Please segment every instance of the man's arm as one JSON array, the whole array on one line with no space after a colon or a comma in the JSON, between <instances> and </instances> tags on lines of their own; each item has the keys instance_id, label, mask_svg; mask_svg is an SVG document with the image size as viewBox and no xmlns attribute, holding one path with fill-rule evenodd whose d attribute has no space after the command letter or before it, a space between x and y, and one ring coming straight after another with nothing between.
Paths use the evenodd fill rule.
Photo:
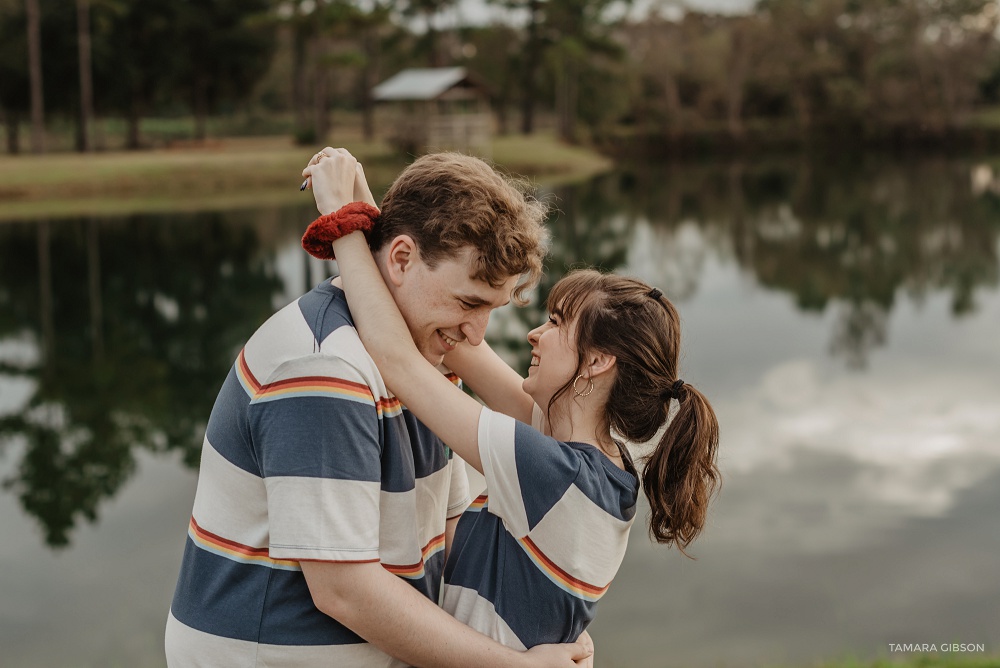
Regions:
<instances>
[{"instance_id":1,"label":"man's arm","mask_svg":"<svg viewBox=\"0 0 1000 668\"><path fill-rule=\"evenodd\" d=\"M577 659L584 660L592 653L583 643L538 646L527 652L520 652L504 646L456 620L414 589L377 563L302 562L302 568L316 607L384 651L414 666L466 668L471 665L484 668L509 668L543 666L573 668Z\"/></svg>"}]
</instances>

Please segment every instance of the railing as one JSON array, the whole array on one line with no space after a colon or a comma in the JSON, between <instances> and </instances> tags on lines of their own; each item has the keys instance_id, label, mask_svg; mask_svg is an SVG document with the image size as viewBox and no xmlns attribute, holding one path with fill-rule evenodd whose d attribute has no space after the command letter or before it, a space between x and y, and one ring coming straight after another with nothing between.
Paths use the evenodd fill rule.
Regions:
<instances>
[{"instance_id":1,"label":"railing","mask_svg":"<svg viewBox=\"0 0 1000 668\"><path fill-rule=\"evenodd\" d=\"M490 113L473 113L471 114L398 116L390 126L389 139L406 150L420 152L439 150L454 150L473 151L480 154L489 154L493 120Z\"/></svg>"}]
</instances>

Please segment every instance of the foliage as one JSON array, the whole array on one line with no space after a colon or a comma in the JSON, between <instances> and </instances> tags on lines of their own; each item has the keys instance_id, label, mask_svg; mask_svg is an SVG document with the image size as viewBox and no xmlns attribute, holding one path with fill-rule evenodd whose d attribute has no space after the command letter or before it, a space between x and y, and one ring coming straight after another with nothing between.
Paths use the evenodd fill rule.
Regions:
<instances>
[{"instance_id":1,"label":"foliage","mask_svg":"<svg viewBox=\"0 0 1000 668\"><path fill-rule=\"evenodd\" d=\"M751 15L728 17L691 12L677 21L654 17L623 27L618 34L638 72L636 109L638 119L654 129L681 131L724 119L733 135L739 135L748 119L764 117L780 118L793 122L803 132L834 126L852 126L862 131L881 126L957 127L967 122L982 93L996 90L999 50L995 35L1000 17L995 2L980 0L761 0Z\"/></svg>"},{"instance_id":2,"label":"foliage","mask_svg":"<svg viewBox=\"0 0 1000 668\"><path fill-rule=\"evenodd\" d=\"M91 19L92 62L97 112L128 117L137 130L138 119L154 110L207 112L245 99L270 62L274 41L274 31L265 18L270 10L270 0L93 0L90 5ZM73 117L78 109L78 74L75 0L54 0L42 3L41 38L46 110ZM0 8L0 104L7 113L22 114L28 105L23 4L7 1Z\"/></svg>"},{"instance_id":3,"label":"foliage","mask_svg":"<svg viewBox=\"0 0 1000 668\"><path fill-rule=\"evenodd\" d=\"M630 0L491 0L510 15L487 26L446 26L445 16L453 16L456 0L246 0L91 0L91 32L97 113L127 118L138 146L138 120L147 115L195 115L198 137L204 135L208 113L231 113L242 105L294 113L293 135L305 142L323 141L330 131L332 109L362 110L369 140L375 123L371 87L405 67L466 65L490 86L502 129L510 129L509 112L520 110L522 132L531 132L537 110L554 112L560 137L571 140L630 127L637 133L668 138L722 132L742 142L763 122L775 123L780 136L800 141L819 136L858 138L942 136L975 123L982 105L1000 103L1000 11L993 0L760 0L744 15L719 15L691 10L659 13L656 5L632 5ZM50 0L41 7L46 108L53 115L74 118L78 105L75 0ZM0 110L14 129L29 108L24 3L16 0L0 0Z\"/></svg>"}]
</instances>

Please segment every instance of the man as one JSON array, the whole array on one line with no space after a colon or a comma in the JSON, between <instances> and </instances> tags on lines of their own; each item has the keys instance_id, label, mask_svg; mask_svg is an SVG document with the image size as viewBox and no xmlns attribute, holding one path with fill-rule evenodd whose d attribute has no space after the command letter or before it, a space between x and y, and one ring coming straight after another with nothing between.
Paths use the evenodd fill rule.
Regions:
<instances>
[{"instance_id":1,"label":"man","mask_svg":"<svg viewBox=\"0 0 1000 668\"><path fill-rule=\"evenodd\" d=\"M539 647L523 654L510 650L454 620L436 606L446 546L469 497L463 469L439 440L401 407L386 388L355 332L343 293L334 282L325 282L270 318L248 341L220 391L206 431L199 481L180 575L167 624L166 649L169 666L511 666L570 665L590 652L579 645ZM544 210L481 161L452 153L420 158L401 174L383 200L381 222L371 241L374 256L420 352L435 365L460 341L481 342L490 312L536 282L541 271ZM327 148L313 160L338 152Z\"/></svg>"}]
</instances>

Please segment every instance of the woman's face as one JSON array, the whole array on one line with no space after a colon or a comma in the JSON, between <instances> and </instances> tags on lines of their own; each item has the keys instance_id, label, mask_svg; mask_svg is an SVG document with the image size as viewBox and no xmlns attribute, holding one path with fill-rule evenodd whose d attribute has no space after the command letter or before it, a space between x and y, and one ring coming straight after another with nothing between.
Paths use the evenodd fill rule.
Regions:
<instances>
[{"instance_id":1,"label":"woman's face","mask_svg":"<svg viewBox=\"0 0 1000 668\"><path fill-rule=\"evenodd\" d=\"M527 377L523 382L522 389L533 398L536 404L545 409L553 395L568 382L572 382L578 372L578 354L576 346L576 330L574 322L566 323L557 308L542 325L529 332L527 338L532 347L532 355Z\"/></svg>"}]
</instances>

